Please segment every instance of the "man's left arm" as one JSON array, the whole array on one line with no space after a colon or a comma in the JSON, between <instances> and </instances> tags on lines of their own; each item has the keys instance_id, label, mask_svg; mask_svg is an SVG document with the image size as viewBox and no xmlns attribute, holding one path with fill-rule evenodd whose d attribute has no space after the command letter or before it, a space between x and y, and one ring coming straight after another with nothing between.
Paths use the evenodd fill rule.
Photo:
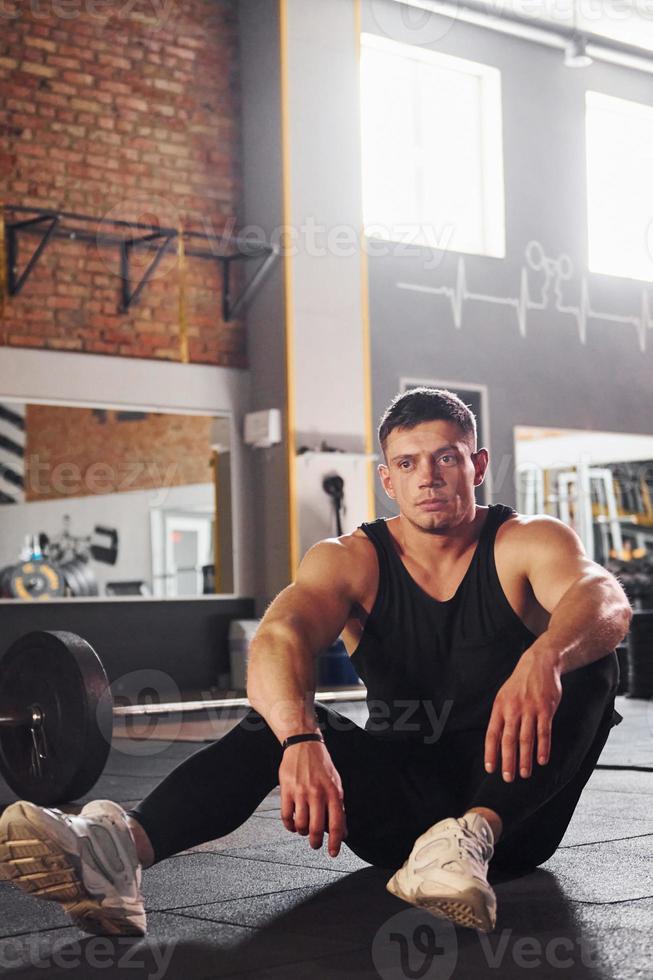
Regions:
<instances>
[{"instance_id":1,"label":"man's left arm","mask_svg":"<svg viewBox=\"0 0 653 980\"><path fill-rule=\"evenodd\" d=\"M552 720L562 695L560 676L608 655L626 635L632 616L632 610L623 590L615 578L600 566L588 559L576 533L556 519L541 517L515 528L515 537L524 573L538 602L550 615L548 627L523 654L513 672L496 696L486 736L485 752L486 770L493 771L500 745L503 777L510 782L516 772L516 757L518 752L520 773L524 778L531 774L533 753L536 746L539 765L549 760Z\"/></svg>"},{"instance_id":2,"label":"man's left arm","mask_svg":"<svg viewBox=\"0 0 653 980\"><path fill-rule=\"evenodd\" d=\"M632 616L630 604L620 584L606 569L587 558L579 538L569 527L552 518L540 518L520 529L528 534L524 558L526 575L537 601L551 616L548 626L530 649L553 660L563 674L602 658L614 650L627 633Z\"/></svg>"}]
</instances>

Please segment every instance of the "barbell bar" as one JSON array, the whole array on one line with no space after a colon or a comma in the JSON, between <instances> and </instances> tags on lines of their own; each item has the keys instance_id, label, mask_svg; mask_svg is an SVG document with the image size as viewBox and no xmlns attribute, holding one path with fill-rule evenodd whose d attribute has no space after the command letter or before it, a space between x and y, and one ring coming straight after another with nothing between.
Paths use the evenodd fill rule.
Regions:
<instances>
[{"instance_id":1,"label":"barbell bar","mask_svg":"<svg viewBox=\"0 0 653 980\"><path fill-rule=\"evenodd\" d=\"M144 716L164 714L186 714L215 709L224 709L236 707L250 707L250 701L245 697L234 697L232 698L196 700L194 701L141 704L114 707L113 712L114 717L125 717ZM366 690L363 686L339 691L320 691L315 695L319 701L347 701L366 700Z\"/></svg>"},{"instance_id":2,"label":"barbell bar","mask_svg":"<svg viewBox=\"0 0 653 980\"><path fill-rule=\"evenodd\" d=\"M114 718L133 718L156 715L181 714L250 706L247 697L115 706L108 678L100 657L88 642L76 634L65 631L34 631L19 638L0 659L0 773L18 797L45 806L69 802L85 795L95 784L104 770L111 745ZM320 701L363 700L366 695L365 687L342 691L320 691L317 695Z\"/></svg>"}]
</instances>

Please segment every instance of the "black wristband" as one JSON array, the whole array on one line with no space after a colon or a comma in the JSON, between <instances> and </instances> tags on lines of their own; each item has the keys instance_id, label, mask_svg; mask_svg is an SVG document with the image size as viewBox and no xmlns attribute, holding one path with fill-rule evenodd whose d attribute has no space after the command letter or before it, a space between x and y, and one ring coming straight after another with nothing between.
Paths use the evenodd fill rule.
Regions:
<instances>
[{"instance_id":1,"label":"black wristband","mask_svg":"<svg viewBox=\"0 0 653 980\"><path fill-rule=\"evenodd\" d=\"M290 736L282 742L282 752L289 746L295 743L303 741L309 741L313 740L323 742L325 741L320 733L307 733Z\"/></svg>"}]
</instances>

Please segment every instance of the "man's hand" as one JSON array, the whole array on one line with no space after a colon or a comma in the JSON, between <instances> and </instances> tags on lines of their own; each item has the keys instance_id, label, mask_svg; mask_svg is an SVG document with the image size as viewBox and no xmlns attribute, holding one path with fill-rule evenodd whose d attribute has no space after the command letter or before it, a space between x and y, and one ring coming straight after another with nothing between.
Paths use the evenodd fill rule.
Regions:
<instances>
[{"instance_id":1,"label":"man's hand","mask_svg":"<svg viewBox=\"0 0 653 980\"><path fill-rule=\"evenodd\" d=\"M287 830L305 835L310 833L310 846L318 850L322 845L325 829L325 814L328 813L329 855L337 857L343 839L347 834L344 806L344 796L340 777L324 744L316 741L307 741L294 744L285 749L279 771L279 780L281 792L281 819Z\"/></svg>"},{"instance_id":2,"label":"man's hand","mask_svg":"<svg viewBox=\"0 0 653 980\"><path fill-rule=\"evenodd\" d=\"M540 766L549 762L552 720L562 697L559 665L543 653L532 647L523 654L513 672L496 695L487 731L485 743L485 767L488 772L493 772L497 761L497 752L500 746L503 778L508 782L513 779L516 769L516 756L519 749L519 773L524 779L531 775L533 754L537 744L537 759Z\"/></svg>"}]
</instances>

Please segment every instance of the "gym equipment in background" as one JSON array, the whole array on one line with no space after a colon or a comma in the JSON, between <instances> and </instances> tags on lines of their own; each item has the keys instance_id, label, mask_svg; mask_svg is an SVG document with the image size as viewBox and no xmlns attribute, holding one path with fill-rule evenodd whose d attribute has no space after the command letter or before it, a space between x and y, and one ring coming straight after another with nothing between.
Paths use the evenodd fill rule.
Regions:
<instances>
[{"instance_id":1,"label":"gym equipment in background","mask_svg":"<svg viewBox=\"0 0 653 980\"><path fill-rule=\"evenodd\" d=\"M331 498L335 512L336 520L337 535L341 536L343 532L342 530L341 513L343 505L344 493L344 479L336 474L326 476L323 480L323 488L326 494Z\"/></svg>"},{"instance_id":2,"label":"gym equipment in background","mask_svg":"<svg viewBox=\"0 0 653 980\"><path fill-rule=\"evenodd\" d=\"M246 697L163 703L150 700L145 704L115 706L107 675L99 656L89 643L74 633L62 631L34 631L19 638L0 658L0 773L18 797L45 806L69 802L86 794L98 780L105 766L111 745L114 718L147 718L153 715L180 714L251 706ZM363 700L366 694L365 687L350 692L320 691L320 701Z\"/></svg>"}]
</instances>

